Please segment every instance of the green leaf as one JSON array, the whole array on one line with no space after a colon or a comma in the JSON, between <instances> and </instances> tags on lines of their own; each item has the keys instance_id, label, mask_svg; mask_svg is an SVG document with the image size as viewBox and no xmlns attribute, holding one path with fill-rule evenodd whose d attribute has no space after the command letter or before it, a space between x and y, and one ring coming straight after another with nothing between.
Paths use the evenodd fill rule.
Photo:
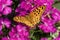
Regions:
<instances>
[{"instance_id":1,"label":"green leaf","mask_svg":"<svg viewBox=\"0 0 60 40\"><path fill-rule=\"evenodd\" d=\"M59 33L58 29L57 32L53 33L54 34L50 33L50 35L53 39L54 38L58 37Z\"/></svg>"},{"instance_id":2,"label":"green leaf","mask_svg":"<svg viewBox=\"0 0 60 40\"><path fill-rule=\"evenodd\" d=\"M53 8L54 7L60 10L60 2L55 2L57 3L53 4Z\"/></svg>"},{"instance_id":3,"label":"green leaf","mask_svg":"<svg viewBox=\"0 0 60 40\"><path fill-rule=\"evenodd\" d=\"M48 37L48 40L52 40L52 38L50 37Z\"/></svg>"},{"instance_id":4,"label":"green leaf","mask_svg":"<svg viewBox=\"0 0 60 40\"><path fill-rule=\"evenodd\" d=\"M5 27L5 28L2 29L4 36L7 36L10 30L11 29L9 29Z\"/></svg>"},{"instance_id":5,"label":"green leaf","mask_svg":"<svg viewBox=\"0 0 60 40\"><path fill-rule=\"evenodd\" d=\"M60 27L60 21L59 21L55 23L56 28L57 27Z\"/></svg>"},{"instance_id":6,"label":"green leaf","mask_svg":"<svg viewBox=\"0 0 60 40\"><path fill-rule=\"evenodd\" d=\"M55 2L60 0L54 0Z\"/></svg>"}]
</instances>

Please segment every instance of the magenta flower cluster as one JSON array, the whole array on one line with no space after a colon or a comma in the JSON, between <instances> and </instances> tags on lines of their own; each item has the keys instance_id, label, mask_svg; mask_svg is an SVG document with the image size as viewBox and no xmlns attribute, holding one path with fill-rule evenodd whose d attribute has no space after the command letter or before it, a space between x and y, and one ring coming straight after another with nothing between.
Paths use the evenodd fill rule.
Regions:
<instances>
[{"instance_id":1,"label":"magenta flower cluster","mask_svg":"<svg viewBox=\"0 0 60 40\"><path fill-rule=\"evenodd\" d=\"M2 40L28 40L29 38L29 32L26 26L21 26L23 25L18 24L16 27L12 28L10 32L9 33L9 37L3 37Z\"/></svg>"},{"instance_id":2,"label":"magenta flower cluster","mask_svg":"<svg viewBox=\"0 0 60 40\"><path fill-rule=\"evenodd\" d=\"M57 29L55 25L55 23L60 21L60 11L51 5L55 4L54 3L54 0L23 0L21 3L20 2L16 8L16 10L14 10L16 14L21 15L19 16L23 16L27 14L31 11L33 11L31 10L38 6L43 5L47 6L46 7L46 9L41 18L41 22L43 22L36 27L40 28L38 29L41 30L45 33L54 33L58 30ZM4 34L2 30L3 30L3 28L7 27L5 28L10 29L7 35L8 36L4 36L0 39L3 40L31 40L29 36L30 36L29 30L30 32L31 29L29 27L24 25L20 23L18 23L14 22L17 24L13 24L12 21L7 17L8 13L9 15L12 14L12 10L13 10L11 7L13 4L14 3L13 0L0 0L0 35L3 35ZM57 37L52 39L53 40L60 40L60 36ZM39 40L48 40L48 38L44 37ZM60 35L60 34L59 33L59 35Z\"/></svg>"},{"instance_id":3,"label":"magenta flower cluster","mask_svg":"<svg viewBox=\"0 0 60 40\"><path fill-rule=\"evenodd\" d=\"M42 22L44 22L44 24L40 24L39 27L39 28L45 32L48 32L46 33L50 32L56 32L56 27L55 29L54 25L56 21L53 19L49 20L51 19L47 17L45 15L50 14L50 11L54 12L54 8L52 8L52 4L55 2L53 0L47 1L49 0L42 0L44 1L40 0L42 1L38 0L36 0L32 1L34 0L30 0L28 1L24 1L20 3L22 4L19 4L16 10L17 13L19 13L19 15L26 15L28 12L27 11L31 12L30 11L35 7L41 5L46 5L46 10L43 16L42 17ZM45 16L47 18L44 18L44 16ZM52 24L50 23L53 22ZM39 2L38 3L38 1L39 1ZM33 4L34 4L34 5L33 6ZM23 9L23 10L22 11L22 9ZM52 16L52 13L51 14ZM52 30L53 30L54 31L52 31Z\"/></svg>"}]
</instances>

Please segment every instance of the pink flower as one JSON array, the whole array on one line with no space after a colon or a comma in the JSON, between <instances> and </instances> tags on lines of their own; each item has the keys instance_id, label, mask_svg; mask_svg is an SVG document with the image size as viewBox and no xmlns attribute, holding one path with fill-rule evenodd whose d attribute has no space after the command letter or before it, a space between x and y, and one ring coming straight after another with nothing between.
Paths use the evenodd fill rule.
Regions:
<instances>
[{"instance_id":1,"label":"pink flower","mask_svg":"<svg viewBox=\"0 0 60 40\"><path fill-rule=\"evenodd\" d=\"M3 35L3 33L4 32L0 31L0 35Z\"/></svg>"},{"instance_id":2,"label":"pink flower","mask_svg":"<svg viewBox=\"0 0 60 40\"><path fill-rule=\"evenodd\" d=\"M56 30L55 26L47 24L45 25L46 24L42 24L38 27L46 33L52 33L56 32Z\"/></svg>"},{"instance_id":3,"label":"pink flower","mask_svg":"<svg viewBox=\"0 0 60 40\"><path fill-rule=\"evenodd\" d=\"M12 0L0 0L0 11L1 15L4 14L5 15L9 15L7 14L11 13L11 8L7 6L11 6L12 4ZM4 12L5 10L6 12ZM7 11L8 11L9 12L7 12Z\"/></svg>"},{"instance_id":4,"label":"pink flower","mask_svg":"<svg viewBox=\"0 0 60 40\"><path fill-rule=\"evenodd\" d=\"M29 36L29 32L26 27L27 26L17 25L16 27L12 28L10 32L9 33L10 38L8 39L13 40L30 40Z\"/></svg>"},{"instance_id":5,"label":"pink flower","mask_svg":"<svg viewBox=\"0 0 60 40\"><path fill-rule=\"evenodd\" d=\"M3 37L2 40L8 40L8 37Z\"/></svg>"},{"instance_id":6,"label":"pink flower","mask_svg":"<svg viewBox=\"0 0 60 40\"><path fill-rule=\"evenodd\" d=\"M27 14L27 12L25 11L21 11L19 15L19 16L23 16Z\"/></svg>"},{"instance_id":7,"label":"pink flower","mask_svg":"<svg viewBox=\"0 0 60 40\"><path fill-rule=\"evenodd\" d=\"M60 37L56 37L58 38L56 38L52 40L60 40Z\"/></svg>"},{"instance_id":8,"label":"pink flower","mask_svg":"<svg viewBox=\"0 0 60 40\"><path fill-rule=\"evenodd\" d=\"M10 38L12 38L16 37L16 33L17 35L16 30L15 28L12 28L10 32L9 33Z\"/></svg>"},{"instance_id":9,"label":"pink flower","mask_svg":"<svg viewBox=\"0 0 60 40\"><path fill-rule=\"evenodd\" d=\"M10 26L11 22L6 18L2 19L4 18L0 18L0 29L1 31L3 27L6 26L8 29Z\"/></svg>"},{"instance_id":10,"label":"pink flower","mask_svg":"<svg viewBox=\"0 0 60 40\"><path fill-rule=\"evenodd\" d=\"M60 21L60 10L59 10L55 8L52 9L52 14L51 14L53 19L57 21Z\"/></svg>"},{"instance_id":11,"label":"pink flower","mask_svg":"<svg viewBox=\"0 0 60 40\"><path fill-rule=\"evenodd\" d=\"M48 40L48 38L42 38L39 40Z\"/></svg>"},{"instance_id":12,"label":"pink flower","mask_svg":"<svg viewBox=\"0 0 60 40\"><path fill-rule=\"evenodd\" d=\"M0 0L0 4L4 5L4 3L7 7L8 6L12 5L12 0L2 0L4 1Z\"/></svg>"},{"instance_id":13,"label":"pink flower","mask_svg":"<svg viewBox=\"0 0 60 40\"><path fill-rule=\"evenodd\" d=\"M29 32L26 26L18 25L16 26L18 34L21 36L29 37L27 36L29 36Z\"/></svg>"},{"instance_id":14,"label":"pink flower","mask_svg":"<svg viewBox=\"0 0 60 40\"><path fill-rule=\"evenodd\" d=\"M40 18L43 20L41 20L45 25L45 23L51 25L53 25L57 22L51 18L47 17L49 16L44 16L44 15Z\"/></svg>"},{"instance_id":15,"label":"pink flower","mask_svg":"<svg viewBox=\"0 0 60 40\"><path fill-rule=\"evenodd\" d=\"M28 3L23 1L20 5L22 5L20 7L25 9L28 10L32 7L31 4Z\"/></svg>"},{"instance_id":16,"label":"pink flower","mask_svg":"<svg viewBox=\"0 0 60 40\"><path fill-rule=\"evenodd\" d=\"M4 24L8 29L10 27L11 23L11 21L10 20L5 18L5 20L4 18L2 24Z\"/></svg>"},{"instance_id":17,"label":"pink flower","mask_svg":"<svg viewBox=\"0 0 60 40\"><path fill-rule=\"evenodd\" d=\"M7 15L11 13L12 11L13 10L9 7L6 7L3 12L3 15Z\"/></svg>"}]
</instances>

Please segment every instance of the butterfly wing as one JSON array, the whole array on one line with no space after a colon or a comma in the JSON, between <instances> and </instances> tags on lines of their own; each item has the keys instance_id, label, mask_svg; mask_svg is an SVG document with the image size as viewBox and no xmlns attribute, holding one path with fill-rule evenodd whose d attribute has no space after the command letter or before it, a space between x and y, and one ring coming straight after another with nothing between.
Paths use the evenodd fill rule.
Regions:
<instances>
[{"instance_id":1,"label":"butterfly wing","mask_svg":"<svg viewBox=\"0 0 60 40\"><path fill-rule=\"evenodd\" d=\"M45 6L40 6L36 8L29 14L32 24L35 25L40 22L41 17L45 9Z\"/></svg>"},{"instance_id":2,"label":"butterfly wing","mask_svg":"<svg viewBox=\"0 0 60 40\"><path fill-rule=\"evenodd\" d=\"M23 23L31 27L35 27L33 26L40 22L41 17L45 9L45 6L40 6L36 8L31 12L27 15L25 16L17 16L13 18L14 21Z\"/></svg>"},{"instance_id":3,"label":"butterfly wing","mask_svg":"<svg viewBox=\"0 0 60 40\"><path fill-rule=\"evenodd\" d=\"M26 17L22 16L16 16L12 19L15 21L21 23L23 23L29 26L33 27L33 25Z\"/></svg>"}]
</instances>

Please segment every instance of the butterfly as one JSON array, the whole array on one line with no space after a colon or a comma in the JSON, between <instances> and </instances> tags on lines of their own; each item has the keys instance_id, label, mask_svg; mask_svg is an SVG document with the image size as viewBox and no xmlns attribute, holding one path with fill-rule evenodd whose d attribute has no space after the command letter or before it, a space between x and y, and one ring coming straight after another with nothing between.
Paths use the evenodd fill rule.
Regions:
<instances>
[{"instance_id":1,"label":"butterfly","mask_svg":"<svg viewBox=\"0 0 60 40\"><path fill-rule=\"evenodd\" d=\"M25 24L30 27L34 27L37 23L39 23L42 15L46 8L46 6L44 5L40 6L39 6L33 9L28 15L22 16L15 16L13 19L14 21Z\"/></svg>"}]
</instances>

